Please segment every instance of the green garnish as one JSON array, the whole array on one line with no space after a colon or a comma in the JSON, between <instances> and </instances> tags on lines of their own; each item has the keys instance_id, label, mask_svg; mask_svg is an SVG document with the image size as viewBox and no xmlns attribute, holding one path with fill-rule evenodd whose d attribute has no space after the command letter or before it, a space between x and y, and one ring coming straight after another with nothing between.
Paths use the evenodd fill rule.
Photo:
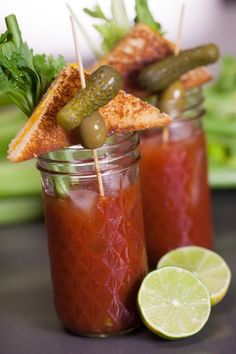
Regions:
<instances>
[{"instance_id":1,"label":"green garnish","mask_svg":"<svg viewBox=\"0 0 236 354\"><path fill-rule=\"evenodd\" d=\"M101 34L102 38L102 48L105 53L109 52L119 40L125 36L128 32L130 28L128 19L123 1L124 0L111 0L112 19L109 19L104 13L99 5L95 5L95 7L91 10L87 8L84 8L84 12L94 18L98 19L103 23L93 25L96 30Z\"/></svg>"},{"instance_id":2,"label":"green garnish","mask_svg":"<svg viewBox=\"0 0 236 354\"><path fill-rule=\"evenodd\" d=\"M30 116L32 112L55 77L65 64L63 57L61 56L55 59L53 56L47 56L43 54L39 55L34 55L33 50L29 48L27 44L23 41L16 17L13 15L8 15L5 19L7 30L0 37L0 90L9 96L14 103L28 116Z\"/></svg>"},{"instance_id":3,"label":"green garnish","mask_svg":"<svg viewBox=\"0 0 236 354\"><path fill-rule=\"evenodd\" d=\"M162 33L162 31L160 23L156 22L153 17L149 9L147 0L135 0L135 8L136 14L135 23L139 23L140 22L145 24L149 26L151 29L160 33Z\"/></svg>"},{"instance_id":4,"label":"green garnish","mask_svg":"<svg viewBox=\"0 0 236 354\"><path fill-rule=\"evenodd\" d=\"M206 115L204 119L204 125L207 136L208 159L210 166L210 178L211 186L217 188L231 188L235 187L236 165L236 57L227 55L222 58L219 76L213 84L204 88Z\"/></svg>"},{"instance_id":5,"label":"green garnish","mask_svg":"<svg viewBox=\"0 0 236 354\"><path fill-rule=\"evenodd\" d=\"M214 84L211 87L212 91L214 91L220 93L231 93L236 91L236 58L231 55L225 55L222 60L221 67L221 69L218 77Z\"/></svg>"},{"instance_id":6,"label":"green garnish","mask_svg":"<svg viewBox=\"0 0 236 354\"><path fill-rule=\"evenodd\" d=\"M97 24L93 25L96 29L101 35L102 39L102 49L104 53L110 52L115 45L126 35L134 24L139 23L143 23L147 25L153 30L163 34L160 23L156 22L153 17L149 9L147 0L135 0L135 7L136 15L133 23L129 21L123 0L111 0L111 9L112 17L111 19L106 16L103 11L99 5L95 5L93 9L84 8L84 12L90 16L101 21L101 24Z\"/></svg>"}]
</instances>

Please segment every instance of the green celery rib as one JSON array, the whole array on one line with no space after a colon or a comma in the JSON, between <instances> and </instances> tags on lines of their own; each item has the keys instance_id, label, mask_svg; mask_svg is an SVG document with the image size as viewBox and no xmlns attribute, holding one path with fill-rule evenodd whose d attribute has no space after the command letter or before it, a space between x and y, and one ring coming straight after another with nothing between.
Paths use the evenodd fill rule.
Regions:
<instances>
[{"instance_id":1,"label":"green celery rib","mask_svg":"<svg viewBox=\"0 0 236 354\"><path fill-rule=\"evenodd\" d=\"M26 118L19 110L19 109L14 106L10 106L0 107L0 158L2 158L6 156L6 154L10 141L14 138L25 122Z\"/></svg>"},{"instance_id":2,"label":"green celery rib","mask_svg":"<svg viewBox=\"0 0 236 354\"><path fill-rule=\"evenodd\" d=\"M8 15L5 19L6 24L7 28L12 34L12 41L16 47L20 47L23 43L20 30L19 27L16 17L14 14L10 14L12 15Z\"/></svg>"},{"instance_id":3,"label":"green celery rib","mask_svg":"<svg viewBox=\"0 0 236 354\"><path fill-rule=\"evenodd\" d=\"M19 123L15 125L6 125L2 127L0 125L0 158L2 158L6 157L7 152L10 141L16 136L17 131L19 131L22 125ZM15 128L18 127L17 129Z\"/></svg>"},{"instance_id":4,"label":"green celery rib","mask_svg":"<svg viewBox=\"0 0 236 354\"><path fill-rule=\"evenodd\" d=\"M65 180L62 176L58 175L59 176L54 175L56 176L52 176L52 180L54 185L55 192L57 197L62 198L66 198L68 195L69 190L68 189L67 183L64 181L66 181L66 177Z\"/></svg>"},{"instance_id":5,"label":"green celery rib","mask_svg":"<svg viewBox=\"0 0 236 354\"><path fill-rule=\"evenodd\" d=\"M123 0L118 0L120 1L115 0L111 0L111 9L113 21L120 27L124 29L124 31L126 31L128 32L130 28L130 25L126 10L125 5Z\"/></svg>"},{"instance_id":6,"label":"green celery rib","mask_svg":"<svg viewBox=\"0 0 236 354\"><path fill-rule=\"evenodd\" d=\"M217 115L219 117L223 120L227 119L228 116L236 115L236 109L235 105L236 101L236 93L235 91L228 93L226 92L222 93L218 93L210 91L205 91L205 99L206 97L205 106L208 116L208 112L211 114Z\"/></svg>"},{"instance_id":7,"label":"green celery rib","mask_svg":"<svg viewBox=\"0 0 236 354\"><path fill-rule=\"evenodd\" d=\"M5 199L0 199L0 225L12 224L35 220L42 217L42 203L40 198L20 198L14 199L9 198Z\"/></svg>"},{"instance_id":8,"label":"green celery rib","mask_svg":"<svg viewBox=\"0 0 236 354\"><path fill-rule=\"evenodd\" d=\"M217 133L221 135L226 135L230 137L236 137L236 121L234 122L227 123L224 121L215 120L205 119L204 123L204 127L206 131L206 133Z\"/></svg>"},{"instance_id":9,"label":"green celery rib","mask_svg":"<svg viewBox=\"0 0 236 354\"><path fill-rule=\"evenodd\" d=\"M236 169L230 168L225 167L227 166L211 166L210 164L209 169L209 183L211 187L216 189L225 188L235 188L236 186Z\"/></svg>"},{"instance_id":10,"label":"green celery rib","mask_svg":"<svg viewBox=\"0 0 236 354\"><path fill-rule=\"evenodd\" d=\"M71 173L75 173L76 171L73 166L67 166L66 169L65 169L63 164L59 165L54 164L56 165L51 165L52 170L58 174L53 175L52 178L53 183L56 196L60 198L65 198L68 196L70 188L70 177L66 175L63 175L63 173L67 173L69 169L70 174ZM58 159L64 161L70 161L71 155L72 157L71 152L67 149L63 149L59 152L52 152L48 154L48 157L52 159Z\"/></svg>"},{"instance_id":11,"label":"green celery rib","mask_svg":"<svg viewBox=\"0 0 236 354\"><path fill-rule=\"evenodd\" d=\"M12 101L9 96L1 92L0 93L0 107L7 105L12 103Z\"/></svg>"},{"instance_id":12,"label":"green celery rib","mask_svg":"<svg viewBox=\"0 0 236 354\"><path fill-rule=\"evenodd\" d=\"M18 164L14 164L4 160L0 162L0 198L10 197L31 196L36 196L41 194L41 190L40 177L38 171L36 170L34 161L29 161Z\"/></svg>"},{"instance_id":13,"label":"green celery rib","mask_svg":"<svg viewBox=\"0 0 236 354\"><path fill-rule=\"evenodd\" d=\"M217 134L210 132L208 132L207 135L207 142L210 143L218 144L220 146L232 148L236 148L236 139L233 137L224 136L223 134Z\"/></svg>"},{"instance_id":14,"label":"green celery rib","mask_svg":"<svg viewBox=\"0 0 236 354\"><path fill-rule=\"evenodd\" d=\"M0 107L0 126L11 125L13 125L17 123L17 122L21 122L22 124L27 121L25 120L27 119L25 115L14 105L7 105L3 107Z\"/></svg>"}]
</instances>

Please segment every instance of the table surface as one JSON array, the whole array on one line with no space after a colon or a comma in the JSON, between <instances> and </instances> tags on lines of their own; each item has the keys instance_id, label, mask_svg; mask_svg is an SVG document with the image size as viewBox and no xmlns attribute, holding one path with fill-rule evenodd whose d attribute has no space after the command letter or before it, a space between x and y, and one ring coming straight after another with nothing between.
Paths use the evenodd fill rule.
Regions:
<instances>
[{"instance_id":1,"label":"table surface","mask_svg":"<svg viewBox=\"0 0 236 354\"><path fill-rule=\"evenodd\" d=\"M125 336L120 336L108 338L86 338L68 334L62 327L56 316L53 305L46 237L46 233L43 223L39 223L5 227L0 228L0 354L71 354L75 353L104 354L108 353L119 354L127 353L132 354L147 353L170 354L221 354L225 353L230 354L236 353L236 290L234 270L236 266L236 191L222 191L213 193L213 203L215 234L215 248L227 261L233 272L231 287L225 299L213 309L209 321L201 332L190 338L173 342L162 340L144 328L138 330Z\"/></svg>"}]
</instances>

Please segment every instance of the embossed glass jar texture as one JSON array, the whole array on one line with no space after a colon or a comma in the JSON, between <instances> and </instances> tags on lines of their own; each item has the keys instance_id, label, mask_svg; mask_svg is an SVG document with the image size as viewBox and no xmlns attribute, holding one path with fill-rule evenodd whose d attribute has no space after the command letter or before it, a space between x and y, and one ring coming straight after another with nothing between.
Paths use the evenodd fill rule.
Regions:
<instances>
[{"instance_id":1,"label":"embossed glass jar texture","mask_svg":"<svg viewBox=\"0 0 236 354\"><path fill-rule=\"evenodd\" d=\"M105 336L129 331L138 326L140 322L136 307L136 297L139 285L147 271L147 261L145 245L138 168L139 153L137 149L138 139L136 133L110 137L104 145L97 150L105 194L103 198L99 193L98 182L91 151L78 146L44 155L38 159L38 167L41 172L46 226L48 235L48 242L55 307L59 317L66 328L77 334L93 336Z\"/></svg>"}]
</instances>

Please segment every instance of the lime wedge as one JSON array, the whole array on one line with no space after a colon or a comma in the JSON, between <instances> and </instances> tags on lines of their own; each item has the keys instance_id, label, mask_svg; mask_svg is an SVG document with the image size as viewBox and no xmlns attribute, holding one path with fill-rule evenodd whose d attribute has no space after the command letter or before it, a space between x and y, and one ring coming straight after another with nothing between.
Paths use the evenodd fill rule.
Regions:
<instances>
[{"instance_id":1,"label":"lime wedge","mask_svg":"<svg viewBox=\"0 0 236 354\"><path fill-rule=\"evenodd\" d=\"M208 320L211 308L210 297L209 293L205 285L201 282L197 276L187 270L178 267L170 266L154 270L145 277L141 285L138 295L138 305L144 324L152 331L162 337L172 340L187 337L199 332Z\"/></svg>"},{"instance_id":2,"label":"lime wedge","mask_svg":"<svg viewBox=\"0 0 236 354\"><path fill-rule=\"evenodd\" d=\"M230 282L231 278L231 274L230 270L228 266L221 256L214 252L204 248L195 246L188 246L184 247L178 248L169 252L161 258L158 264L158 268L166 266L176 266L181 267L190 271L197 275L202 282L206 285L210 293L211 299L211 304L214 305L221 301L225 295L228 289Z\"/></svg>"}]
</instances>

